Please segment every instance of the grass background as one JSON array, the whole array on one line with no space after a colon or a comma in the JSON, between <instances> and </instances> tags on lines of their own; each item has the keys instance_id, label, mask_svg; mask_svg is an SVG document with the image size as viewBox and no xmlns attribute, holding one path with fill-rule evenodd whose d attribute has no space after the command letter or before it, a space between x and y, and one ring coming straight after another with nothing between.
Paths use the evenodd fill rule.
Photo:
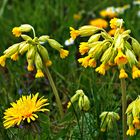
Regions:
<instances>
[{"instance_id":1,"label":"grass background","mask_svg":"<svg viewBox=\"0 0 140 140\"><path fill-rule=\"evenodd\" d=\"M27 63L24 55L17 62L7 61L6 68L0 67L0 140L67 140L116 140L116 138L121 140L121 119L118 123L118 126L114 126L114 131L103 133L100 132L100 120L99 116L102 111L115 111L121 114L121 100L120 82L118 78L118 71L114 70L110 72L105 76L101 76L95 73L94 69L90 68L85 69L77 63L77 57L79 57L77 50L79 40L76 41L74 45L68 47L64 45L65 40L69 38L69 27L71 26L75 28L89 23L90 20L99 16L99 11L107 7L112 6L118 7L126 4L130 4L130 8L123 15L119 16L125 20L125 29L131 29L133 36L140 41L140 27L139 25L140 17L137 16L137 12L140 10L140 6L134 6L132 0L104 0L100 1L96 0L92 1L82 0L6 0L0 0L0 55L7 48L13 44L20 41L20 39L13 36L11 32L13 27L26 23L30 24L35 28L37 36L47 34L62 44L64 48L70 51L70 55L66 59L62 60L57 52L46 46L48 48L50 57L53 63L52 67L50 69L51 73L59 92L65 113L65 117L61 120L58 115L57 107L55 101L51 88L47 79L34 79L35 72L31 73L26 70ZM49 99L50 104L49 108L51 112L46 114L40 113L40 119L30 125L26 124L20 128L16 127L5 130L2 123L4 110L10 106L10 102L17 100L22 94L26 95L30 93L35 93L40 91L40 96L43 95ZM90 100L91 104L90 111L85 113L80 111L76 108L72 108L67 111L66 106L69 99L74 94L77 89L83 89ZM140 81L139 79L133 80L130 77L127 81L127 93L128 103L129 103L136 98L140 91L139 85ZM82 13L80 20L74 20L73 15L78 13ZM139 139L139 134L130 139ZM127 74L131 74L130 70Z\"/></svg>"}]
</instances>

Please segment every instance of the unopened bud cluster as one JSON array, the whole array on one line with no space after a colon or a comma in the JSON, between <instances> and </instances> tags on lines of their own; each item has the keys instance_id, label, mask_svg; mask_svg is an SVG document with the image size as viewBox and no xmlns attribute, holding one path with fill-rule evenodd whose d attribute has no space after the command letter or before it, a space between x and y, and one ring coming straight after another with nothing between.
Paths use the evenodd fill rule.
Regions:
<instances>
[{"instance_id":1,"label":"unopened bud cluster","mask_svg":"<svg viewBox=\"0 0 140 140\"><path fill-rule=\"evenodd\" d=\"M132 78L134 79L138 77L140 77L140 71L138 67L140 66L139 62L140 58L140 45L138 41L132 37L130 35L131 31L129 30L122 31L122 26L124 22L122 19L115 18L110 21L110 25L112 29L115 29L115 33L113 37L111 36L102 28L97 27L90 25L83 26L76 30L70 26L70 30L71 38L76 39L78 36L83 37L89 37L87 42L81 42L79 46L79 51L83 57L78 59L79 62L83 67L88 68L86 67L91 67L95 68L97 66L97 62L98 62L102 63L94 70L97 72L103 75L105 75L106 71L111 67L117 66L118 67L120 71L119 78L127 78L128 76L129 75L125 72L126 67L130 67L132 70Z\"/></svg>"},{"instance_id":2,"label":"unopened bud cluster","mask_svg":"<svg viewBox=\"0 0 140 140\"><path fill-rule=\"evenodd\" d=\"M78 100L78 105L80 109L80 110L87 111L90 109L90 102L88 98L84 93L83 90L77 90L75 95L73 95L68 103L67 107L68 109L71 105L73 103Z\"/></svg>"},{"instance_id":3,"label":"unopened bud cluster","mask_svg":"<svg viewBox=\"0 0 140 140\"><path fill-rule=\"evenodd\" d=\"M52 39L47 35L40 36L39 38L35 36L35 34L34 30L32 26L27 24L24 24L19 27L15 27L12 31L15 36L17 37L21 36L21 37L24 41L14 44L4 51L4 56L3 54L0 58L0 65L4 67L5 66L5 62L7 58L10 58L15 61L18 60L19 55L24 55L22 54L26 53L27 63L28 61L28 68L27 66L28 71L33 71L35 66L37 71L35 78L44 77L43 68L45 66L47 67L51 65L52 63L49 57L48 51L43 45L42 47L42 43L47 42L53 48L60 52L60 56L61 58L65 58L68 54L69 53L68 51L63 49L63 46L56 41L57 40ZM32 38L29 36L24 34L22 34L30 31L32 30L34 34L34 38Z\"/></svg>"},{"instance_id":4,"label":"unopened bud cluster","mask_svg":"<svg viewBox=\"0 0 140 140\"><path fill-rule=\"evenodd\" d=\"M131 103L129 105L126 111L127 117L127 124L129 128L127 131L127 135L128 135L132 136L136 134L136 132L140 130L140 107L139 109L140 103L140 96L138 96L136 100L135 100Z\"/></svg>"}]
</instances>

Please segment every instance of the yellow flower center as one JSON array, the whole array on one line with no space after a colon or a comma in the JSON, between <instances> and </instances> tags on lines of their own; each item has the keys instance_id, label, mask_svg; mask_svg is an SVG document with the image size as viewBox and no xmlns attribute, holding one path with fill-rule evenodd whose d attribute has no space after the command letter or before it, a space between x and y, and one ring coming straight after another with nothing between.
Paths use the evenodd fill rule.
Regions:
<instances>
[{"instance_id":1,"label":"yellow flower center","mask_svg":"<svg viewBox=\"0 0 140 140\"><path fill-rule=\"evenodd\" d=\"M14 27L12 31L13 35L16 35L14 36L19 37L21 35L21 31L19 27Z\"/></svg>"}]
</instances>

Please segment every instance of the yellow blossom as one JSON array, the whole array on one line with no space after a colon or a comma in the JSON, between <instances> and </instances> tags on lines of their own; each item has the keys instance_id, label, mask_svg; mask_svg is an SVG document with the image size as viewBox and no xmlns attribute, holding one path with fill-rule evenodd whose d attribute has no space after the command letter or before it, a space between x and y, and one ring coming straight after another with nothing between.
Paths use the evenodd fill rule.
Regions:
<instances>
[{"instance_id":1,"label":"yellow blossom","mask_svg":"<svg viewBox=\"0 0 140 140\"><path fill-rule=\"evenodd\" d=\"M133 126L130 127L129 125L129 128L126 133L127 135L134 136L135 134L135 130Z\"/></svg>"},{"instance_id":2,"label":"yellow blossom","mask_svg":"<svg viewBox=\"0 0 140 140\"><path fill-rule=\"evenodd\" d=\"M124 55L122 51L120 50L122 49L118 49L118 53L114 60L117 65L123 65L127 63L128 61L126 55Z\"/></svg>"},{"instance_id":3,"label":"yellow blossom","mask_svg":"<svg viewBox=\"0 0 140 140\"><path fill-rule=\"evenodd\" d=\"M100 14L102 17L106 17L113 18L117 16L117 13L110 10L102 10L101 12L100 10Z\"/></svg>"},{"instance_id":4,"label":"yellow blossom","mask_svg":"<svg viewBox=\"0 0 140 140\"><path fill-rule=\"evenodd\" d=\"M49 59L46 63L46 66L51 66L52 65L52 61L50 60Z\"/></svg>"},{"instance_id":5,"label":"yellow blossom","mask_svg":"<svg viewBox=\"0 0 140 140\"><path fill-rule=\"evenodd\" d=\"M3 68L5 66L6 56L4 55L0 57L0 64Z\"/></svg>"},{"instance_id":6,"label":"yellow blossom","mask_svg":"<svg viewBox=\"0 0 140 140\"><path fill-rule=\"evenodd\" d=\"M63 49L59 49L61 50L58 52L60 52L60 56L62 59L68 56L69 52L69 51Z\"/></svg>"},{"instance_id":7,"label":"yellow blossom","mask_svg":"<svg viewBox=\"0 0 140 140\"><path fill-rule=\"evenodd\" d=\"M123 23L123 19L114 18L110 20L110 26L112 29L116 29L117 27L121 27Z\"/></svg>"},{"instance_id":8,"label":"yellow blossom","mask_svg":"<svg viewBox=\"0 0 140 140\"><path fill-rule=\"evenodd\" d=\"M18 100L15 102L11 103L11 107L5 110L4 115L4 123L3 121L4 126L6 129L15 125L20 125L20 123L26 119L27 119L28 124L29 123L32 121L30 120L35 121L38 116L36 113L36 112L40 112L49 111L48 109L42 107L49 105L47 104L50 104L46 102L48 102L48 99L43 99L43 98L42 96L39 100L38 97L39 93L34 94L36 95L23 96Z\"/></svg>"},{"instance_id":9,"label":"yellow blossom","mask_svg":"<svg viewBox=\"0 0 140 140\"><path fill-rule=\"evenodd\" d=\"M90 58L90 56L86 56L86 57L78 59L78 62L83 64L81 64L81 65L86 68L88 66Z\"/></svg>"},{"instance_id":10,"label":"yellow blossom","mask_svg":"<svg viewBox=\"0 0 140 140\"><path fill-rule=\"evenodd\" d=\"M89 24L100 28L107 28L108 24L106 20L99 18L95 19L94 19L89 22Z\"/></svg>"},{"instance_id":11,"label":"yellow blossom","mask_svg":"<svg viewBox=\"0 0 140 140\"><path fill-rule=\"evenodd\" d=\"M111 36L115 36L114 35L116 31L116 29L112 29L107 33ZM120 31L120 33L124 32L124 28L121 28Z\"/></svg>"},{"instance_id":12,"label":"yellow blossom","mask_svg":"<svg viewBox=\"0 0 140 140\"><path fill-rule=\"evenodd\" d=\"M71 104L70 100L67 105L67 108L70 108Z\"/></svg>"},{"instance_id":13,"label":"yellow blossom","mask_svg":"<svg viewBox=\"0 0 140 140\"><path fill-rule=\"evenodd\" d=\"M14 27L12 31L13 35L15 35L17 37L21 36L21 32L22 33L20 29L20 27Z\"/></svg>"},{"instance_id":14,"label":"yellow blossom","mask_svg":"<svg viewBox=\"0 0 140 140\"><path fill-rule=\"evenodd\" d=\"M89 66L94 68L95 66L96 68L96 60L93 58L89 60L89 65L88 63Z\"/></svg>"},{"instance_id":15,"label":"yellow blossom","mask_svg":"<svg viewBox=\"0 0 140 140\"><path fill-rule=\"evenodd\" d=\"M133 64L132 71L132 78L134 79L140 77L140 70L134 65Z\"/></svg>"},{"instance_id":16,"label":"yellow blossom","mask_svg":"<svg viewBox=\"0 0 140 140\"><path fill-rule=\"evenodd\" d=\"M18 52L14 53L11 57L11 58L13 61L17 61L19 57L18 56Z\"/></svg>"},{"instance_id":17,"label":"yellow blossom","mask_svg":"<svg viewBox=\"0 0 140 140\"><path fill-rule=\"evenodd\" d=\"M81 42L79 47L79 51L81 54L82 55L83 55L89 51L89 47L87 42Z\"/></svg>"},{"instance_id":18,"label":"yellow blossom","mask_svg":"<svg viewBox=\"0 0 140 140\"><path fill-rule=\"evenodd\" d=\"M129 77L128 76L124 69L122 68L121 68L119 76L120 79L125 78Z\"/></svg>"},{"instance_id":19,"label":"yellow blossom","mask_svg":"<svg viewBox=\"0 0 140 140\"><path fill-rule=\"evenodd\" d=\"M70 27L70 35L73 40L74 40L78 37L76 36L79 36L79 31L74 29L75 28Z\"/></svg>"},{"instance_id":20,"label":"yellow blossom","mask_svg":"<svg viewBox=\"0 0 140 140\"><path fill-rule=\"evenodd\" d=\"M34 70L34 66L32 65L28 65L27 70L29 71L33 71Z\"/></svg>"},{"instance_id":21,"label":"yellow blossom","mask_svg":"<svg viewBox=\"0 0 140 140\"><path fill-rule=\"evenodd\" d=\"M39 78L44 77L44 75L42 71L43 70L38 69L36 74L35 77L35 78Z\"/></svg>"},{"instance_id":22,"label":"yellow blossom","mask_svg":"<svg viewBox=\"0 0 140 140\"><path fill-rule=\"evenodd\" d=\"M95 71L103 75L105 75L106 67L106 65L105 64L101 64L100 66L95 69Z\"/></svg>"}]
</instances>

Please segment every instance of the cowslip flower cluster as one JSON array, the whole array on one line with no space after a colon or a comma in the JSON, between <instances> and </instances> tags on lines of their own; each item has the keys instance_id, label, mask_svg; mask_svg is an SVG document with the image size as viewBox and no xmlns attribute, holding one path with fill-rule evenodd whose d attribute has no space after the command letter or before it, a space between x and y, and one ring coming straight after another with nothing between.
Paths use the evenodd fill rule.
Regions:
<instances>
[{"instance_id":1,"label":"cowslip flower cluster","mask_svg":"<svg viewBox=\"0 0 140 140\"><path fill-rule=\"evenodd\" d=\"M120 117L118 113L113 112L109 112L105 111L106 112L102 112L100 116L101 120L101 131L104 132L107 130L109 130L113 129L114 123L116 123L116 121L120 119Z\"/></svg>"},{"instance_id":2,"label":"cowslip flower cluster","mask_svg":"<svg viewBox=\"0 0 140 140\"><path fill-rule=\"evenodd\" d=\"M127 135L133 136L133 134L134 136L139 129L140 131L140 115L139 117L140 111L140 106L139 108L140 104L140 96L139 96L135 99L137 100L135 100L131 103L129 105L126 111L127 117L127 124L129 128L127 131Z\"/></svg>"},{"instance_id":3,"label":"cowslip flower cluster","mask_svg":"<svg viewBox=\"0 0 140 140\"><path fill-rule=\"evenodd\" d=\"M77 90L75 95L74 95L71 97L69 102L68 103L67 108L70 108L71 104L78 100L78 105L80 109L80 110L87 111L90 109L90 102L88 98L84 93L83 90Z\"/></svg>"},{"instance_id":4,"label":"cowslip flower cluster","mask_svg":"<svg viewBox=\"0 0 140 140\"><path fill-rule=\"evenodd\" d=\"M87 37L90 36L87 42L81 42L79 46L79 51L83 57L78 59L79 62L83 67L88 68L86 67L91 67L95 68L99 62L100 60L101 64L94 70L97 72L103 75L105 75L106 71L111 67L115 67L116 66L118 67L120 71L119 78L125 78L129 77L125 70L126 67L130 67L132 70L132 78L134 79L140 77L140 71L138 67L139 66L140 52L140 45L138 41L132 37L130 35L131 30L122 31L122 26L124 22L122 19L115 18L111 19L110 24L111 28L116 30L114 37L112 37L102 28L100 28L90 25L83 26L76 30L70 26L70 30L71 38L75 39L79 36L83 37Z\"/></svg>"},{"instance_id":5,"label":"cowslip flower cluster","mask_svg":"<svg viewBox=\"0 0 140 140\"><path fill-rule=\"evenodd\" d=\"M48 100L49 99L44 99L44 97L42 97L38 99L39 93L37 93L34 95L22 96L20 99L15 102L11 103L11 107L5 110L4 115L4 119L3 123L5 128L7 129L16 125L18 125L19 126L22 122L23 121L27 120L28 123L32 122L30 121L35 121L38 117L37 112L41 112L50 111L44 107L48 105L49 105Z\"/></svg>"},{"instance_id":6,"label":"cowslip flower cluster","mask_svg":"<svg viewBox=\"0 0 140 140\"><path fill-rule=\"evenodd\" d=\"M52 39L47 35L40 36L39 38L35 36L35 32L33 27L32 26L27 24L24 24L19 27L14 27L12 31L15 36L18 37L22 36L21 37L24 41L14 44L4 51L4 56L3 54L0 58L0 65L4 67L5 66L5 62L7 58L10 58L15 61L18 60L19 56L19 54L23 55L27 51L26 56L28 64L27 68L29 72L30 71L33 71L35 66L37 70L37 72L35 76L36 78L43 77L44 77L43 68L45 66L47 67L51 65L52 63L49 57L48 51L42 44L46 42L53 48L57 50L60 54L60 56L62 59L66 57L69 53L68 51L63 49L63 46L56 41L57 40ZM32 38L24 33L31 31L32 29L34 36L34 38Z\"/></svg>"}]
</instances>

